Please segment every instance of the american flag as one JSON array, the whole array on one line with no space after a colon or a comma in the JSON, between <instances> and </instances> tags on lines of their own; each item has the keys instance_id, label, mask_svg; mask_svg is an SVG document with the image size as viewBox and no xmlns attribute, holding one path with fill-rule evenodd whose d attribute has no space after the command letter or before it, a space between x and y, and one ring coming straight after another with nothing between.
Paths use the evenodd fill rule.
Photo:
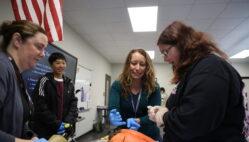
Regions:
<instances>
[{"instance_id":1,"label":"american flag","mask_svg":"<svg viewBox=\"0 0 249 142\"><path fill-rule=\"evenodd\" d=\"M12 5L16 21L17 20L27 20L32 21L40 25L46 30L48 37L48 39L50 43L54 41L62 41L63 39L63 28L62 7L62 0L11 0Z\"/></svg>"}]
</instances>

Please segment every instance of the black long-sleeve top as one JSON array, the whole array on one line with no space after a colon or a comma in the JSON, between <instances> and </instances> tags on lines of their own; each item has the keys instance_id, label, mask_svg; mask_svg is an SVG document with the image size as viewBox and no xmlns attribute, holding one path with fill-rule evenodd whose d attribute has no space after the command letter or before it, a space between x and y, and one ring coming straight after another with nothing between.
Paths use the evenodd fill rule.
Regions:
<instances>
[{"instance_id":1,"label":"black long-sleeve top","mask_svg":"<svg viewBox=\"0 0 249 142\"><path fill-rule=\"evenodd\" d=\"M186 75L182 78L177 87L176 93L171 95L166 104L169 110L163 117L165 126L164 131L164 142L245 142L244 137L242 133L243 121L245 114L243 104L242 89L244 85L240 76L236 70L227 62L216 55L210 54L189 66Z\"/></svg>"}]
</instances>

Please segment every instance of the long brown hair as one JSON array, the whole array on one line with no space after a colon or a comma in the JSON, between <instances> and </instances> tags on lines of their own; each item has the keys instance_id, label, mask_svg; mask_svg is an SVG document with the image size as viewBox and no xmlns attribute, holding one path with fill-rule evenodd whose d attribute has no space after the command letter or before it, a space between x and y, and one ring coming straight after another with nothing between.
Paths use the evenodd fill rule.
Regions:
<instances>
[{"instance_id":1,"label":"long brown hair","mask_svg":"<svg viewBox=\"0 0 249 142\"><path fill-rule=\"evenodd\" d=\"M30 21L25 20L13 21L9 21L7 20L3 22L0 27L0 35L4 36L3 37L3 39L0 47L1 47L3 52L6 52L8 46L12 38L12 36L14 33L18 33L20 34L23 41L25 41L27 38L32 37L37 33L39 32L44 34L47 35L44 29L38 25Z\"/></svg>"},{"instance_id":2,"label":"long brown hair","mask_svg":"<svg viewBox=\"0 0 249 142\"><path fill-rule=\"evenodd\" d=\"M171 82L175 84L179 82L185 73L187 67L192 64L192 63L209 54L214 53L225 59L225 60L228 59L227 55L217 47L217 45L212 41L208 35L202 32L199 32L195 30L191 27L184 24L184 23L177 21L175 21L167 27L166 28L160 35L158 40L157 45L163 44L168 45L172 45L176 47L180 54L179 65L178 63L177 67L173 67L174 76L171 81Z\"/></svg>"},{"instance_id":3,"label":"long brown hair","mask_svg":"<svg viewBox=\"0 0 249 142\"><path fill-rule=\"evenodd\" d=\"M132 84L133 80L131 76L130 69L130 64L132 57L133 54L137 52L144 56L146 61L146 65L144 77L143 75L142 80L142 87L144 88L148 95L151 95L154 90L155 90L156 86L155 76L154 67L152 61L147 53L142 49L134 49L130 51L126 59L124 67L122 72L119 77L119 81L120 81L123 92L122 96L125 97L129 96L129 95L131 92L130 88Z\"/></svg>"}]
</instances>

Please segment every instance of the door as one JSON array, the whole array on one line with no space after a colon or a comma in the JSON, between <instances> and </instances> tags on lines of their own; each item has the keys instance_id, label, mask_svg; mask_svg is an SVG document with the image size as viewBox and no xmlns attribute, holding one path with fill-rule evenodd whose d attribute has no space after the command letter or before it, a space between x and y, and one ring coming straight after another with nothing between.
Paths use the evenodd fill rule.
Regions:
<instances>
[{"instance_id":1,"label":"door","mask_svg":"<svg viewBox=\"0 0 249 142\"><path fill-rule=\"evenodd\" d=\"M111 80L111 76L110 76L106 74L105 77L105 94L104 92L105 98L105 106L108 106L109 90L110 90Z\"/></svg>"}]
</instances>

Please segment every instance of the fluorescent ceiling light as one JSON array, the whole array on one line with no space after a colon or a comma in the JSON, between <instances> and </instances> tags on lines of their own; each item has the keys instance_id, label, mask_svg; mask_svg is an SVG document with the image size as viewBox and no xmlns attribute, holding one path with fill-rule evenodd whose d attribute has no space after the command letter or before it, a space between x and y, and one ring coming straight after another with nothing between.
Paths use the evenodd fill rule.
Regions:
<instances>
[{"instance_id":1,"label":"fluorescent ceiling light","mask_svg":"<svg viewBox=\"0 0 249 142\"><path fill-rule=\"evenodd\" d=\"M156 31L157 23L157 16L158 6L152 6L150 7L132 7L128 8L128 11L132 26L133 32L143 32Z\"/></svg>"},{"instance_id":2,"label":"fluorescent ceiling light","mask_svg":"<svg viewBox=\"0 0 249 142\"><path fill-rule=\"evenodd\" d=\"M155 51L151 50L153 51L146 51L149 55L152 60L154 59Z\"/></svg>"},{"instance_id":3,"label":"fluorescent ceiling light","mask_svg":"<svg viewBox=\"0 0 249 142\"><path fill-rule=\"evenodd\" d=\"M230 57L230 58L234 59L245 58L249 56L249 50L244 50L240 52Z\"/></svg>"}]
</instances>

